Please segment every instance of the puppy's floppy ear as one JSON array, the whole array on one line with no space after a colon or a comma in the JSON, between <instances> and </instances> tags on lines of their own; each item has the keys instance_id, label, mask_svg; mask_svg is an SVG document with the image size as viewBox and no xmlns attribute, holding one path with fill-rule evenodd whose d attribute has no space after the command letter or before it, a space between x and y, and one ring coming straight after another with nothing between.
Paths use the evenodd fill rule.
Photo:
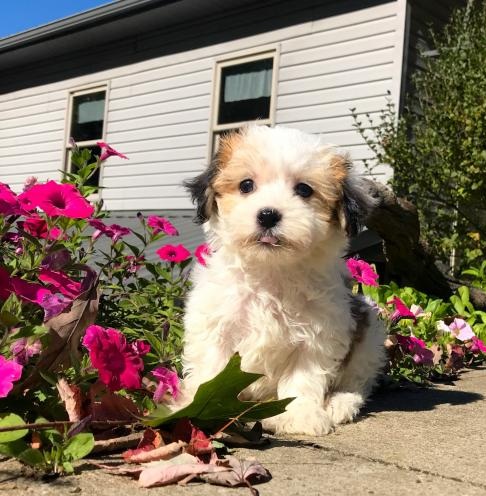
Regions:
<instances>
[{"instance_id":1,"label":"puppy's floppy ear","mask_svg":"<svg viewBox=\"0 0 486 496\"><path fill-rule=\"evenodd\" d=\"M349 237L356 236L362 228L366 219L371 212L375 205L375 201L366 190L363 181L354 174L352 162L347 155L336 154L333 158L331 167L340 169L340 173L342 191L340 200L337 205L337 215L341 226Z\"/></svg>"},{"instance_id":2,"label":"puppy's floppy ear","mask_svg":"<svg viewBox=\"0 0 486 496\"><path fill-rule=\"evenodd\" d=\"M217 174L219 161L216 156L204 172L192 179L183 182L184 187L190 192L192 202L196 205L196 215L194 219L197 224L202 224L207 221L213 214L217 212L217 207L215 199L215 193L213 187L213 181Z\"/></svg>"}]
</instances>

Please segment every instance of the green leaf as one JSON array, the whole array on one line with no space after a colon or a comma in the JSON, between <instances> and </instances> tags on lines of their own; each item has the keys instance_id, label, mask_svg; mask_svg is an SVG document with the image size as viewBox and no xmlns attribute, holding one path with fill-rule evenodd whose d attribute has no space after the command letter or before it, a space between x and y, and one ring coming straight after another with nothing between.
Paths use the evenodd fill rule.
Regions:
<instances>
[{"instance_id":1,"label":"green leaf","mask_svg":"<svg viewBox=\"0 0 486 496\"><path fill-rule=\"evenodd\" d=\"M6 428L15 426L24 425L25 423L21 417L17 415L13 414L0 414L0 428ZM5 432L0 432L0 443L8 443L22 438L27 435L29 429L23 429L19 430Z\"/></svg>"},{"instance_id":2,"label":"green leaf","mask_svg":"<svg viewBox=\"0 0 486 496\"><path fill-rule=\"evenodd\" d=\"M69 439L69 440L64 449L64 455L73 460L77 460L82 458L89 454L92 450L94 446L94 437L92 433L79 433L73 437Z\"/></svg>"},{"instance_id":3,"label":"green leaf","mask_svg":"<svg viewBox=\"0 0 486 496\"><path fill-rule=\"evenodd\" d=\"M0 454L5 456L12 457L18 457L20 453L21 453L30 447L24 440L18 439L9 443L0 444Z\"/></svg>"},{"instance_id":4,"label":"green leaf","mask_svg":"<svg viewBox=\"0 0 486 496\"><path fill-rule=\"evenodd\" d=\"M74 472L74 468L70 462L66 461L65 460L62 464L63 468L66 473L71 474Z\"/></svg>"},{"instance_id":5,"label":"green leaf","mask_svg":"<svg viewBox=\"0 0 486 496\"><path fill-rule=\"evenodd\" d=\"M39 449L28 448L19 454L16 458L25 463L32 466L44 465L45 461L42 453Z\"/></svg>"},{"instance_id":6,"label":"green leaf","mask_svg":"<svg viewBox=\"0 0 486 496\"><path fill-rule=\"evenodd\" d=\"M238 417L241 422L251 422L274 416L284 412L286 407L294 398L289 398L280 400L260 402L256 401L240 401L237 396L242 390L263 376L259 374L243 372L241 368L241 357L236 353L230 360L222 372L211 380L200 385L191 404L171 414L166 407L156 409L144 423L151 426L158 426L172 423L181 418L188 418L196 425L207 428L219 428L228 420Z\"/></svg>"}]
</instances>

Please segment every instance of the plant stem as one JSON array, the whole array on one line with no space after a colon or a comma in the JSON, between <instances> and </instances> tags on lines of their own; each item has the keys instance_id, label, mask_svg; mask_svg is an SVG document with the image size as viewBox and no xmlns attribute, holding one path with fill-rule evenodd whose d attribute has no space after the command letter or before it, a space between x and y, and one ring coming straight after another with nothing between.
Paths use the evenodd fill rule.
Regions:
<instances>
[{"instance_id":1,"label":"plant stem","mask_svg":"<svg viewBox=\"0 0 486 496\"><path fill-rule=\"evenodd\" d=\"M21 430L25 429L38 430L68 426L71 426L78 423L73 421L52 421L54 422L32 423L28 423L21 425L12 426L6 427L0 427L0 433ZM133 421L132 422L125 420L112 420L98 421L94 420L87 423L87 425L108 426L133 425L139 423L139 420Z\"/></svg>"}]
</instances>

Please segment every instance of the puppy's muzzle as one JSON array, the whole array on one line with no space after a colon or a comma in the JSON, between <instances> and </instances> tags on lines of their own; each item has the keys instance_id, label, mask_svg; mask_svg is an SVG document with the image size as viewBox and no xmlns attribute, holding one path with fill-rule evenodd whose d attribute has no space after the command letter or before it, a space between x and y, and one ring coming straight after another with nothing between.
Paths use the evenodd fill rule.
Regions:
<instances>
[{"instance_id":1,"label":"puppy's muzzle","mask_svg":"<svg viewBox=\"0 0 486 496\"><path fill-rule=\"evenodd\" d=\"M263 208L258 212L257 217L257 221L260 226L266 229L270 229L274 227L279 223L282 218L281 214L278 210L270 208Z\"/></svg>"}]
</instances>

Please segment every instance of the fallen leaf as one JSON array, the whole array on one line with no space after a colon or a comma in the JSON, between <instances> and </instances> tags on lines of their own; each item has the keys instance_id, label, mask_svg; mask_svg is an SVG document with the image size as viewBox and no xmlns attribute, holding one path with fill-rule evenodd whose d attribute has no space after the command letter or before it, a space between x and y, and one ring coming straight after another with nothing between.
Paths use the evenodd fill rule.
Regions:
<instances>
[{"instance_id":1,"label":"fallen leaf","mask_svg":"<svg viewBox=\"0 0 486 496\"><path fill-rule=\"evenodd\" d=\"M443 350L438 344L434 344L429 347L429 349L433 352L433 356L432 360L434 365L435 365L439 364L442 358Z\"/></svg>"},{"instance_id":2,"label":"fallen leaf","mask_svg":"<svg viewBox=\"0 0 486 496\"><path fill-rule=\"evenodd\" d=\"M223 466L230 469L229 471L221 472L199 474L199 478L211 484L233 487L263 483L272 479L270 472L266 469L255 459L240 460L233 456L227 456L226 458L217 462L224 464Z\"/></svg>"},{"instance_id":3,"label":"fallen leaf","mask_svg":"<svg viewBox=\"0 0 486 496\"><path fill-rule=\"evenodd\" d=\"M143 468L139 466L139 467L123 465L110 465L93 462L90 462L92 465L107 471L115 475L123 475L138 476L143 470Z\"/></svg>"},{"instance_id":4,"label":"fallen leaf","mask_svg":"<svg viewBox=\"0 0 486 496\"><path fill-rule=\"evenodd\" d=\"M70 421L74 422L78 422L83 418L82 413L82 400L81 391L79 387L75 385L71 385L63 378L58 380L56 385L62 402L63 402Z\"/></svg>"},{"instance_id":5,"label":"fallen leaf","mask_svg":"<svg viewBox=\"0 0 486 496\"><path fill-rule=\"evenodd\" d=\"M190 454L199 457L210 454L214 451L214 447L212 445L211 440L206 434L191 423L189 419L181 419L176 424L173 431L173 439L176 441L181 440L187 443L188 445L185 451Z\"/></svg>"},{"instance_id":6,"label":"fallen leaf","mask_svg":"<svg viewBox=\"0 0 486 496\"><path fill-rule=\"evenodd\" d=\"M123 454L124 460L128 463L144 463L152 461L165 460L170 459L183 452L181 451L188 446L184 441L178 441L147 451L129 450Z\"/></svg>"},{"instance_id":7,"label":"fallen leaf","mask_svg":"<svg viewBox=\"0 0 486 496\"><path fill-rule=\"evenodd\" d=\"M98 383L91 386L89 394L91 401L89 408L93 421L98 421L117 420L130 422L137 418L141 417L142 413L137 406L131 399L109 391L102 384Z\"/></svg>"},{"instance_id":8,"label":"fallen leaf","mask_svg":"<svg viewBox=\"0 0 486 496\"><path fill-rule=\"evenodd\" d=\"M95 439L95 445L91 453L105 453L125 450L136 447L139 443L141 439L141 433L130 433L130 434L122 436L113 437L105 439Z\"/></svg>"},{"instance_id":9,"label":"fallen leaf","mask_svg":"<svg viewBox=\"0 0 486 496\"><path fill-rule=\"evenodd\" d=\"M16 386L15 391L22 391L35 385L40 379L40 372L55 371L62 367L69 367L74 357L79 357L79 343L87 327L95 322L98 311L99 298L100 294L97 287L98 280L88 271L84 281L89 281L89 287L74 300L69 311L63 312L48 320L44 324L49 331L49 344L43 350L35 367L27 378Z\"/></svg>"},{"instance_id":10,"label":"fallen leaf","mask_svg":"<svg viewBox=\"0 0 486 496\"><path fill-rule=\"evenodd\" d=\"M191 475L200 477L199 476L204 473L216 473L229 471L229 468L215 465L196 463L184 464L173 463L154 466L152 466L143 470L140 475L139 480L139 485L142 487L146 487L163 486L175 483L184 479Z\"/></svg>"}]
</instances>

